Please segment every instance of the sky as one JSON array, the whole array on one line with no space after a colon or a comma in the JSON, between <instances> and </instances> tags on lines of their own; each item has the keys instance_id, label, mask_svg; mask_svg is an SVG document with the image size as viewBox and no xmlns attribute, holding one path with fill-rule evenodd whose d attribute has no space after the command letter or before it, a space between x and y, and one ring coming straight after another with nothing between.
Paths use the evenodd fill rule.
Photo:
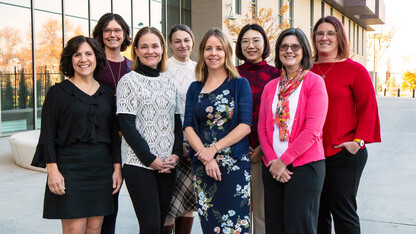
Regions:
<instances>
[{"instance_id":1,"label":"sky","mask_svg":"<svg viewBox=\"0 0 416 234\"><path fill-rule=\"evenodd\" d=\"M416 11L415 13L416 5L416 0L384 0L385 3L386 15L385 25L382 26L383 29L387 29L393 27L395 28L395 33L390 46L386 52L383 59L379 62L378 67L382 70L387 67L387 58L390 57L391 69L392 72L402 73L407 70L416 71ZM373 28L377 29L379 28L375 27Z\"/></svg>"}]
</instances>

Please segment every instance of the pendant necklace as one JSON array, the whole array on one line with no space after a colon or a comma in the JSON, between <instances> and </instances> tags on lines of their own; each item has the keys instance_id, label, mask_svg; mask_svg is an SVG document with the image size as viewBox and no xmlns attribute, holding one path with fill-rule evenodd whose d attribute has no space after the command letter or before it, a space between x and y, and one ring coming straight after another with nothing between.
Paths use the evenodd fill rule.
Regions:
<instances>
[{"instance_id":1,"label":"pendant necklace","mask_svg":"<svg viewBox=\"0 0 416 234\"><path fill-rule=\"evenodd\" d=\"M116 82L116 79L114 75L110 64L108 60L107 59L107 63L109 67L110 71L111 74L113 79L115 89L117 86L117 82L120 79L121 67L122 62L119 62L119 68L117 80ZM114 94L116 97L116 92Z\"/></svg>"},{"instance_id":2,"label":"pendant necklace","mask_svg":"<svg viewBox=\"0 0 416 234\"><path fill-rule=\"evenodd\" d=\"M322 75L321 75L323 79L325 79L325 75L331 70L335 63L336 62L333 62L329 69L324 73L322 72L319 65L318 64L318 69Z\"/></svg>"}]
</instances>

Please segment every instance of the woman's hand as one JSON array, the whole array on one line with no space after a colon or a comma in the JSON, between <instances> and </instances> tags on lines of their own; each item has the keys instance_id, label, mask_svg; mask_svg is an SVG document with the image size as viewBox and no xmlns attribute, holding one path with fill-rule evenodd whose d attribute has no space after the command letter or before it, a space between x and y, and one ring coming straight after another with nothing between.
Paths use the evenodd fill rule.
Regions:
<instances>
[{"instance_id":1,"label":"woman's hand","mask_svg":"<svg viewBox=\"0 0 416 234\"><path fill-rule=\"evenodd\" d=\"M65 185L64 178L60 172L59 171L56 163L49 163L47 164L48 184L49 190L53 193L59 195L64 195L65 193Z\"/></svg>"},{"instance_id":2,"label":"woman's hand","mask_svg":"<svg viewBox=\"0 0 416 234\"><path fill-rule=\"evenodd\" d=\"M190 145L188 143L184 142L183 145L183 153L184 151L183 157L188 161L190 161L190 158L188 157L188 153L190 149Z\"/></svg>"},{"instance_id":3,"label":"woman's hand","mask_svg":"<svg viewBox=\"0 0 416 234\"><path fill-rule=\"evenodd\" d=\"M175 155L177 154L173 154L167 158L163 163L163 167L165 168L159 171L161 173L170 173L172 168L173 169L174 169L176 165L179 160L179 156Z\"/></svg>"},{"instance_id":4,"label":"woman's hand","mask_svg":"<svg viewBox=\"0 0 416 234\"><path fill-rule=\"evenodd\" d=\"M216 149L215 144L214 144L209 147L205 148L204 148L195 154L198 158L204 165L211 161L214 157L217 152L217 147Z\"/></svg>"},{"instance_id":5,"label":"woman's hand","mask_svg":"<svg viewBox=\"0 0 416 234\"><path fill-rule=\"evenodd\" d=\"M214 179L218 181L220 181L222 180L221 175L221 173L218 165L216 161L217 160L212 159L211 161L205 164L205 166L206 174Z\"/></svg>"},{"instance_id":6,"label":"woman's hand","mask_svg":"<svg viewBox=\"0 0 416 234\"><path fill-rule=\"evenodd\" d=\"M288 182L291 178L291 175L294 173L287 170L286 165L281 159L276 159L271 161L270 161L267 166L268 168L269 166L269 170L273 177L273 178L282 183L284 183Z\"/></svg>"},{"instance_id":7,"label":"woman's hand","mask_svg":"<svg viewBox=\"0 0 416 234\"><path fill-rule=\"evenodd\" d=\"M113 191L112 193L113 195L117 193L120 189L123 181L122 180L122 176L121 167L120 163L115 163L114 166L114 171L112 176L113 184Z\"/></svg>"},{"instance_id":8,"label":"woman's hand","mask_svg":"<svg viewBox=\"0 0 416 234\"><path fill-rule=\"evenodd\" d=\"M361 148L357 142L353 141L349 141L342 143L338 145L334 146L334 148L341 148L343 147L352 154L354 154L355 155L359 150Z\"/></svg>"},{"instance_id":9,"label":"woman's hand","mask_svg":"<svg viewBox=\"0 0 416 234\"><path fill-rule=\"evenodd\" d=\"M160 171L164 169L163 162L163 160L161 158L157 157L156 158L150 165L150 167L154 169L155 170Z\"/></svg>"},{"instance_id":10,"label":"woman's hand","mask_svg":"<svg viewBox=\"0 0 416 234\"><path fill-rule=\"evenodd\" d=\"M256 163L260 162L262 157L263 157L264 154L263 153L260 145L258 146L254 149L251 147L250 148L250 153L249 151L250 157L251 164L252 163Z\"/></svg>"}]
</instances>

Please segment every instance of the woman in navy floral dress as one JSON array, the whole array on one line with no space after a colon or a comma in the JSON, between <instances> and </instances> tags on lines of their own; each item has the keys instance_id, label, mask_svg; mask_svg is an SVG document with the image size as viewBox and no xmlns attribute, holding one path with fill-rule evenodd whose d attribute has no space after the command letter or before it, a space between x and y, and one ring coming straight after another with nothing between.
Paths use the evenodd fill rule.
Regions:
<instances>
[{"instance_id":1,"label":"woman in navy floral dress","mask_svg":"<svg viewBox=\"0 0 416 234\"><path fill-rule=\"evenodd\" d=\"M197 82L192 83L187 94L184 126L186 136L192 148L189 154L191 158L195 184L195 191L197 198L197 208L202 228L204 233L249 233L250 227L249 208L251 172L249 154L249 145L247 137L250 131L252 106L251 90L248 81L244 78L240 78L238 72L231 62L232 56L232 48L225 36L219 29L212 29L205 34L200 45L199 52L199 58L196 68Z\"/></svg>"}]
</instances>

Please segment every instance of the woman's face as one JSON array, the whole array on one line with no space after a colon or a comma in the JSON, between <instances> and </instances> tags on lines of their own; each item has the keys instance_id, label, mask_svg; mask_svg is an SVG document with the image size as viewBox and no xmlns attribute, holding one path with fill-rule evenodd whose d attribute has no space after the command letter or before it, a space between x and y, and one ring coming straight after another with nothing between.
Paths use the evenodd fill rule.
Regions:
<instances>
[{"instance_id":1,"label":"woman's face","mask_svg":"<svg viewBox=\"0 0 416 234\"><path fill-rule=\"evenodd\" d=\"M303 56L303 51L302 47L297 38L295 35L289 35L285 37L284 37L281 44L279 48L279 58L285 68L286 68L287 72L294 72L300 67Z\"/></svg>"},{"instance_id":2,"label":"woman's face","mask_svg":"<svg viewBox=\"0 0 416 234\"><path fill-rule=\"evenodd\" d=\"M323 55L324 57L327 53L329 55L334 54L338 55L338 42L337 33L335 28L332 24L324 22L325 23L322 23L318 26L314 36L315 36L316 46L318 53Z\"/></svg>"},{"instance_id":3,"label":"woman's face","mask_svg":"<svg viewBox=\"0 0 416 234\"><path fill-rule=\"evenodd\" d=\"M264 49L264 42L263 37L261 33L255 30L249 30L244 33L244 34L241 41L241 46L242 52L245 57L247 62L256 63L262 61L262 56Z\"/></svg>"},{"instance_id":4,"label":"woman's face","mask_svg":"<svg viewBox=\"0 0 416 234\"><path fill-rule=\"evenodd\" d=\"M72 55L72 62L74 70L74 76L87 77L93 76L94 71L96 67L96 59L95 54L92 48L87 42L83 42L79 47L77 51Z\"/></svg>"},{"instance_id":5,"label":"woman's face","mask_svg":"<svg viewBox=\"0 0 416 234\"><path fill-rule=\"evenodd\" d=\"M118 24L116 20L111 20L108 24L106 28L103 29L103 41L106 48L111 49L120 49L122 44L124 40L124 32L120 24Z\"/></svg>"},{"instance_id":6,"label":"woman's face","mask_svg":"<svg viewBox=\"0 0 416 234\"><path fill-rule=\"evenodd\" d=\"M192 52L193 44L192 38L188 32L179 30L180 31L177 31L172 35L171 42L169 42L169 45L173 52L173 56L180 61L185 62L189 60L191 52Z\"/></svg>"},{"instance_id":7,"label":"woman's face","mask_svg":"<svg viewBox=\"0 0 416 234\"><path fill-rule=\"evenodd\" d=\"M224 69L225 57L225 51L223 45L219 39L215 36L210 36L212 37L209 37L205 45L204 52L204 59L205 63L209 69L213 70L218 69Z\"/></svg>"},{"instance_id":8,"label":"woman's face","mask_svg":"<svg viewBox=\"0 0 416 234\"><path fill-rule=\"evenodd\" d=\"M142 64L151 68L156 69L158 65L162 58L163 50L161 43L158 36L152 33L147 33L143 35L142 35L139 40L137 45L135 45L135 52L139 59L141 63Z\"/></svg>"}]
</instances>

